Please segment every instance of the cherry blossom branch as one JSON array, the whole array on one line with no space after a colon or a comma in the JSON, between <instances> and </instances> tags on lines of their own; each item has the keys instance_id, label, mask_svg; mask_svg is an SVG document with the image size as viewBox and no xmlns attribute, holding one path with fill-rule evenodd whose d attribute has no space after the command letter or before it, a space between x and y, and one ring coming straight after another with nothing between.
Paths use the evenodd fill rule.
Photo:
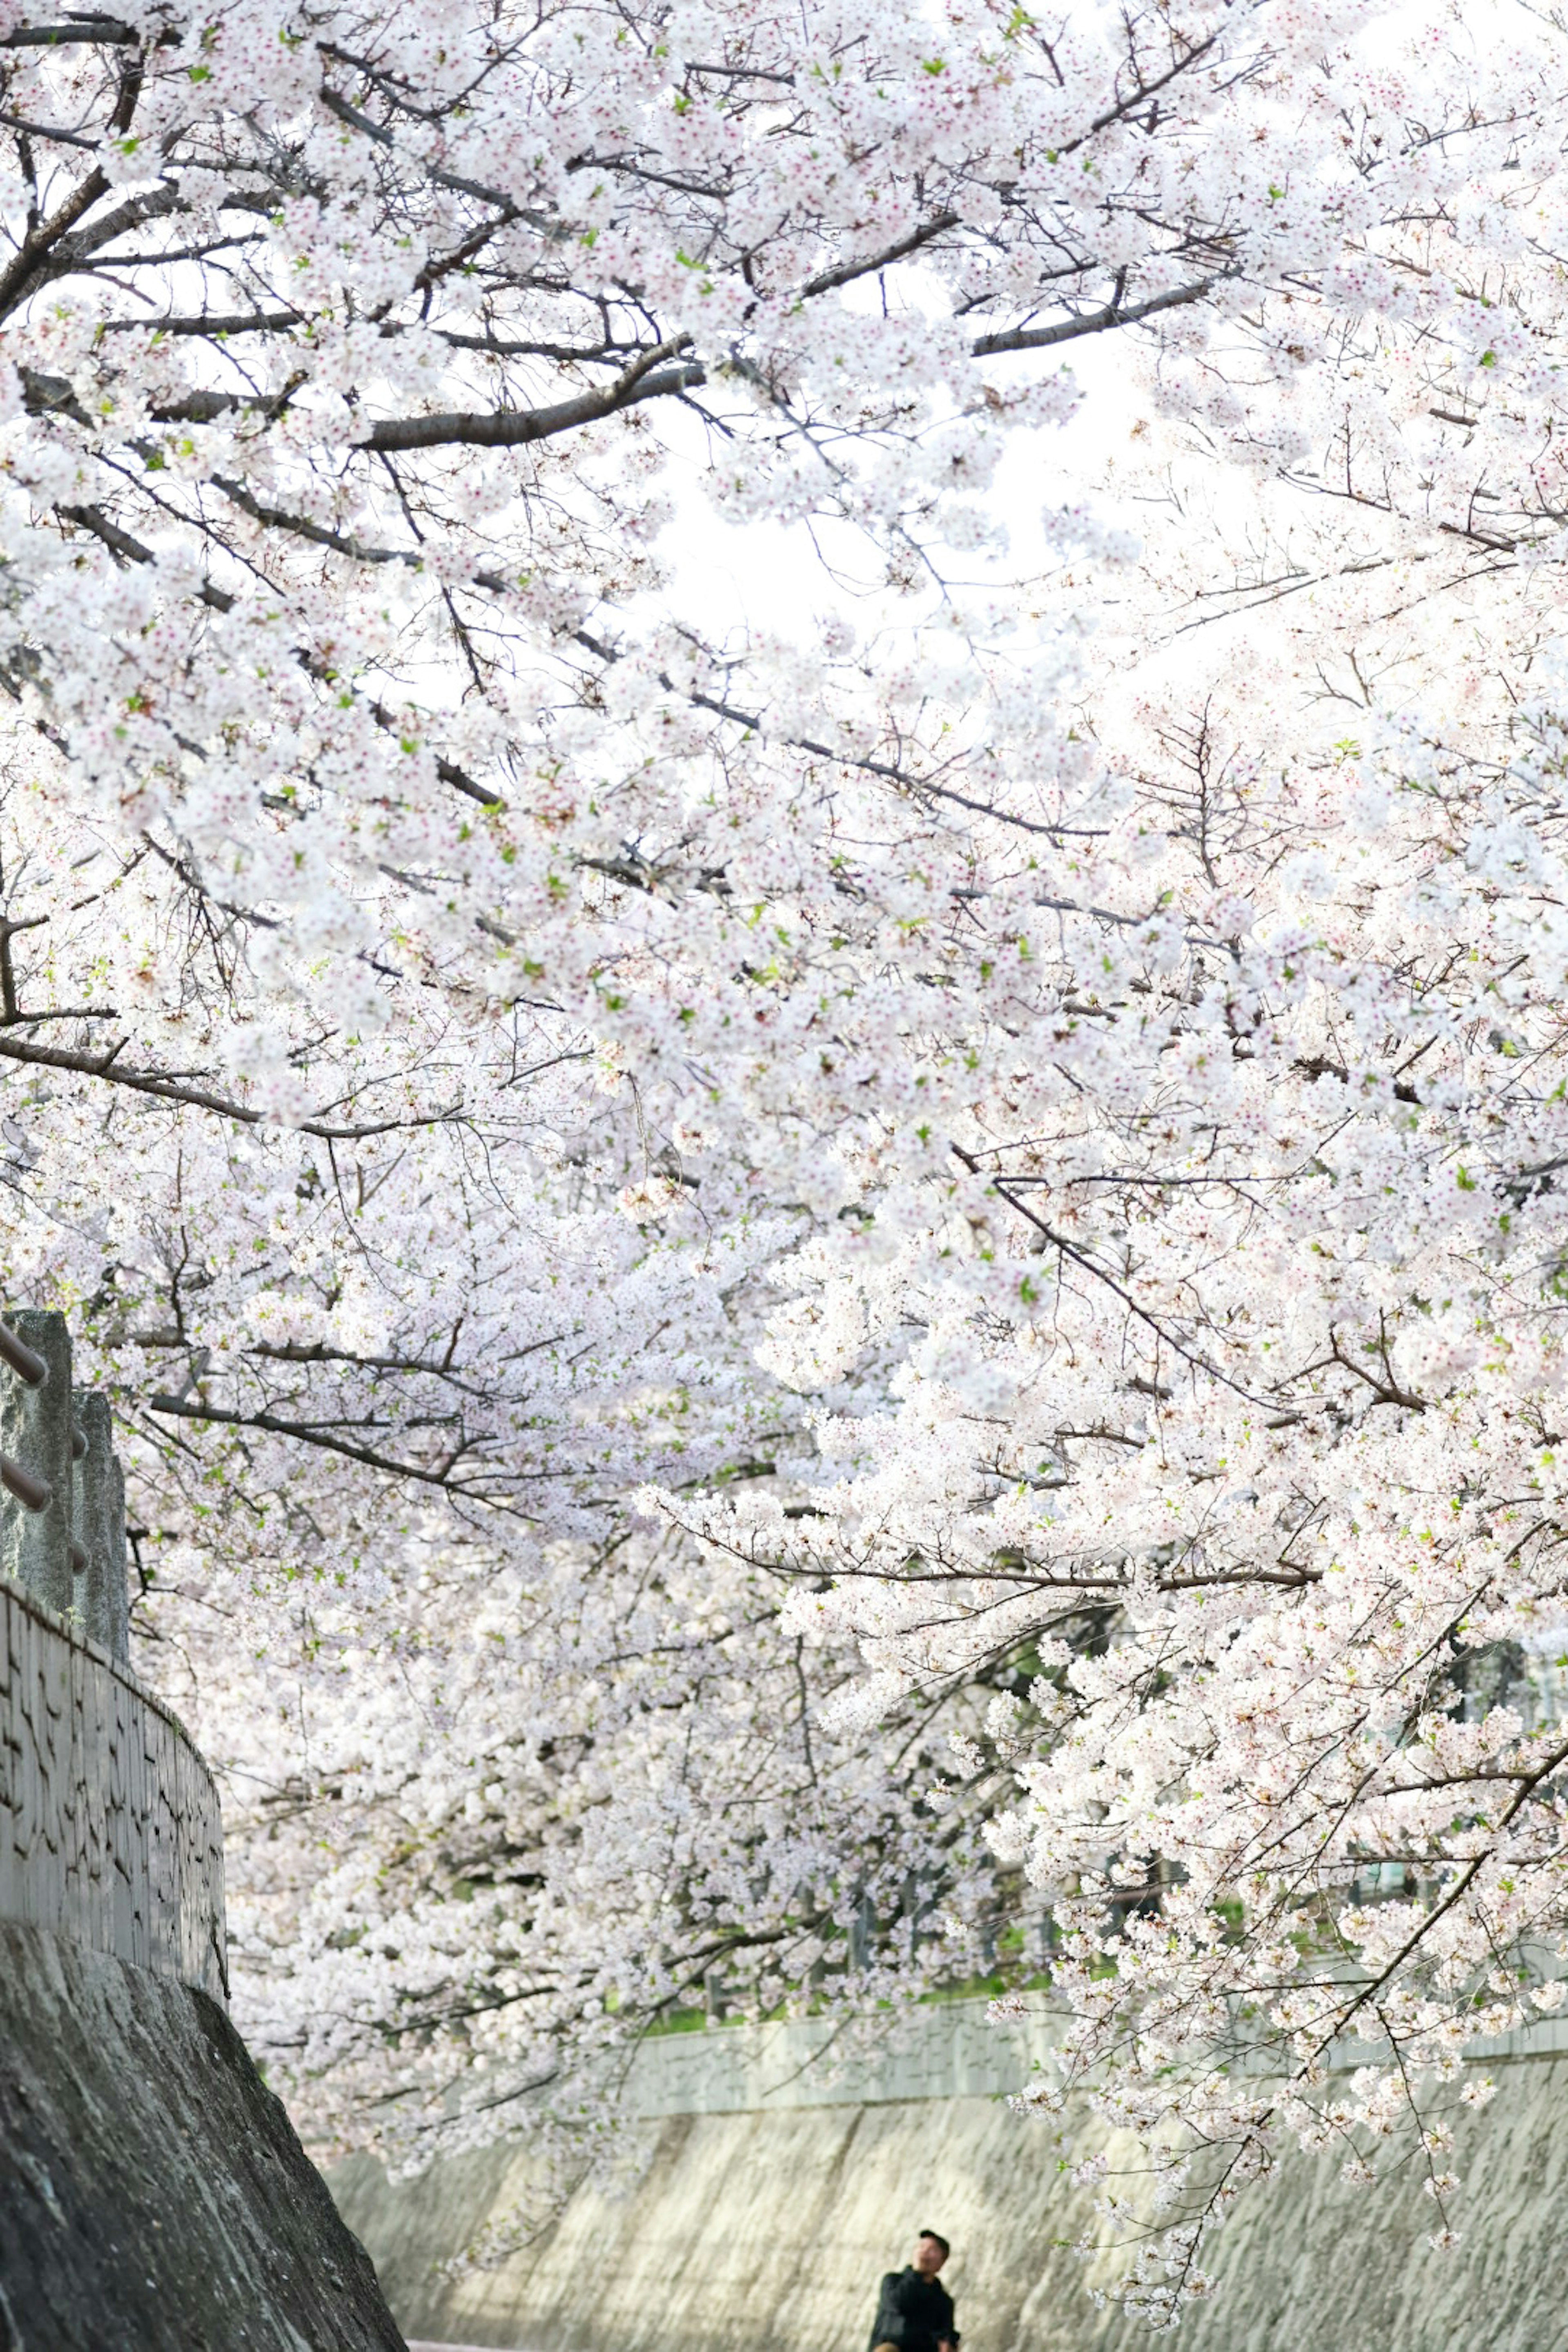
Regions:
<instances>
[{"instance_id":1,"label":"cherry blossom branch","mask_svg":"<svg viewBox=\"0 0 1568 2352\"><path fill-rule=\"evenodd\" d=\"M233 1427L258 1429L330 1452L399 1479L407 1479L441 1488L464 1498L503 1508L512 1508L508 1494L465 1483L459 1484L453 1475L455 1462L435 1470L397 1459L335 1435L310 1423L287 1420L265 1412L247 1412L191 1403L167 1394L155 1394L148 1401L149 1410L156 1413ZM526 1474L531 1478L567 1475L542 1469Z\"/></svg>"},{"instance_id":2,"label":"cherry blossom branch","mask_svg":"<svg viewBox=\"0 0 1568 2352\"><path fill-rule=\"evenodd\" d=\"M432 1124L457 1119L463 1114L460 1101L430 1111L352 1125L334 1125L318 1120L283 1120L225 1094L193 1083L188 1076L128 1067L118 1060L126 1040L103 1053L49 1046L0 1033L0 1055L28 1066L74 1073L171 1104L206 1110L252 1128L283 1123L318 1139L338 1141L355 1141L400 1131L428 1129Z\"/></svg>"}]
</instances>

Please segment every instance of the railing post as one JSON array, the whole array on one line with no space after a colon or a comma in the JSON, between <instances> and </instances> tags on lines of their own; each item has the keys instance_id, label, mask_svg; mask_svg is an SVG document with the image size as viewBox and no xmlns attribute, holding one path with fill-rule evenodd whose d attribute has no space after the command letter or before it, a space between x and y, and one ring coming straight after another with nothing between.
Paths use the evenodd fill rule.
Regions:
<instances>
[{"instance_id":1,"label":"railing post","mask_svg":"<svg viewBox=\"0 0 1568 2352\"><path fill-rule=\"evenodd\" d=\"M107 1397L98 1391L77 1388L73 1397L75 1423L85 1444L74 1465L73 1532L88 1561L79 1580L78 1603L87 1633L121 1662L129 1660L124 1478L112 1446L112 1415Z\"/></svg>"},{"instance_id":2,"label":"railing post","mask_svg":"<svg viewBox=\"0 0 1568 2352\"><path fill-rule=\"evenodd\" d=\"M39 1508L12 1500L0 1512L0 1566L37 1601L64 1614L72 1609L74 1596L70 1552L72 1478L71 1346L65 1316L53 1310L20 1309L9 1318L12 1332L45 1365L47 1377L36 1386L16 1372L0 1373L0 1450L48 1492Z\"/></svg>"}]
</instances>

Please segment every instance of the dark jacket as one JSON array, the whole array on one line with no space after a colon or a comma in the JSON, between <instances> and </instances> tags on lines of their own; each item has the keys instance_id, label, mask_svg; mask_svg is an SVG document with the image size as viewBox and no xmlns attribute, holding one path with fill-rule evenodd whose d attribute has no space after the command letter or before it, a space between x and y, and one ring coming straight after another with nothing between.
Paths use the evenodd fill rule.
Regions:
<instances>
[{"instance_id":1,"label":"dark jacket","mask_svg":"<svg viewBox=\"0 0 1568 2352\"><path fill-rule=\"evenodd\" d=\"M935 2352L939 2339L958 2344L952 2299L938 2278L924 2276L910 2265L901 2272L887 2273L881 2282L876 2319L869 2341L868 2352L874 2352L877 2346L887 2342L900 2347L900 2352Z\"/></svg>"}]
</instances>

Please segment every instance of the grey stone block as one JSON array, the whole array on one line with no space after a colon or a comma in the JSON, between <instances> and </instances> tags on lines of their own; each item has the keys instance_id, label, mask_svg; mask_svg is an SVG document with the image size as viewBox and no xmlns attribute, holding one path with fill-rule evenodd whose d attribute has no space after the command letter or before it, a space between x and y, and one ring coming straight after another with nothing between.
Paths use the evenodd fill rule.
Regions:
<instances>
[{"instance_id":1,"label":"grey stone block","mask_svg":"<svg viewBox=\"0 0 1568 2352\"><path fill-rule=\"evenodd\" d=\"M69 1553L72 1486L71 1407L71 1345L64 1315L49 1310L22 1308L8 1318L12 1328L47 1365L47 1380L36 1389L7 1369L0 1369L0 1449L51 1490L47 1507L36 1512L8 1495L0 1497L0 1567L35 1598L63 1615L72 1609L75 1597Z\"/></svg>"},{"instance_id":2,"label":"grey stone block","mask_svg":"<svg viewBox=\"0 0 1568 2352\"><path fill-rule=\"evenodd\" d=\"M74 1392L75 1421L86 1443L86 1451L74 1465L73 1532L86 1557L86 1565L76 1580L77 1606L87 1633L121 1662L129 1657L125 1518L123 1474L112 1448L112 1417L107 1398L98 1391L78 1389Z\"/></svg>"}]
</instances>

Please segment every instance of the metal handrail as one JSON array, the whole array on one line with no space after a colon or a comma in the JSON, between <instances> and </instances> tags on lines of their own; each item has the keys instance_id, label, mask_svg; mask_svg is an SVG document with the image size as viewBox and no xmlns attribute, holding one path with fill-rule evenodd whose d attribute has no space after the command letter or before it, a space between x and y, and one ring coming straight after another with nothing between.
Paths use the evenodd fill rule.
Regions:
<instances>
[{"instance_id":1,"label":"metal handrail","mask_svg":"<svg viewBox=\"0 0 1568 2352\"><path fill-rule=\"evenodd\" d=\"M0 1453L0 1484L30 1511L39 1513L47 1509L53 1499L53 1487L9 1456Z\"/></svg>"},{"instance_id":2,"label":"metal handrail","mask_svg":"<svg viewBox=\"0 0 1568 2352\"><path fill-rule=\"evenodd\" d=\"M29 1387L41 1387L47 1381L47 1363L23 1341L4 1322L0 1320L0 1357Z\"/></svg>"}]
</instances>

